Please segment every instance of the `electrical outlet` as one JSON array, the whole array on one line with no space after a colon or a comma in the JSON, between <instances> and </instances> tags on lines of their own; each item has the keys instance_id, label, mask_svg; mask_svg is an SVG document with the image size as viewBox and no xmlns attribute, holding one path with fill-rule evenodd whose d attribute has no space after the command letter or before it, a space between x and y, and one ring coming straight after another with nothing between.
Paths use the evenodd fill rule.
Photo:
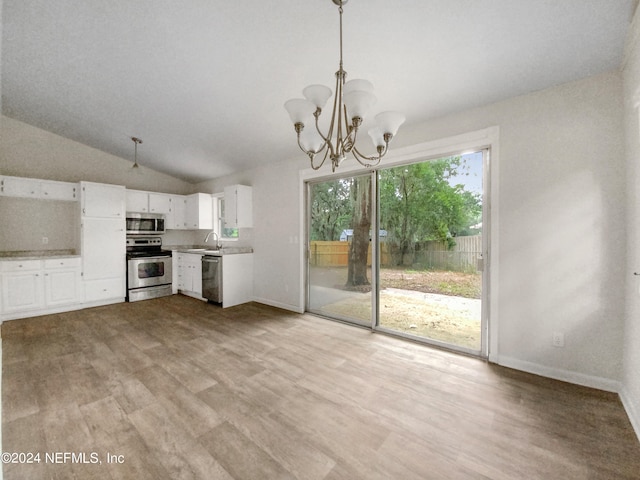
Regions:
<instances>
[{"instance_id":1,"label":"electrical outlet","mask_svg":"<svg viewBox=\"0 0 640 480\"><path fill-rule=\"evenodd\" d=\"M552 345L555 347L563 347L565 346L564 335L562 332L554 332L553 334Z\"/></svg>"},{"instance_id":2,"label":"electrical outlet","mask_svg":"<svg viewBox=\"0 0 640 480\"><path fill-rule=\"evenodd\" d=\"M42 239L42 244L44 245L48 244L49 239L47 238L49 237L43 236Z\"/></svg>"}]
</instances>

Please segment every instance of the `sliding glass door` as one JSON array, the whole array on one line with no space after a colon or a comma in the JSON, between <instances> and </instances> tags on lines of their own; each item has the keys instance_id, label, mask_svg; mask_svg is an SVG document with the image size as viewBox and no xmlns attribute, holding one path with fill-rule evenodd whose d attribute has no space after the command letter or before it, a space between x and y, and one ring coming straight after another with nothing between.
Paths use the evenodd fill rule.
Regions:
<instances>
[{"instance_id":1,"label":"sliding glass door","mask_svg":"<svg viewBox=\"0 0 640 480\"><path fill-rule=\"evenodd\" d=\"M373 191L371 174L368 174L310 184L308 188L308 294L307 309L311 312L370 327L372 315L371 254L369 236L370 226L372 219L372 199Z\"/></svg>"},{"instance_id":2,"label":"sliding glass door","mask_svg":"<svg viewBox=\"0 0 640 480\"><path fill-rule=\"evenodd\" d=\"M379 204L381 236L380 249L379 313L378 324L379 328L454 348L479 353L482 349L482 321L483 187L483 152L461 156L455 156L379 170Z\"/></svg>"},{"instance_id":3,"label":"sliding glass door","mask_svg":"<svg viewBox=\"0 0 640 480\"><path fill-rule=\"evenodd\" d=\"M487 151L471 153L376 170L365 175L308 183L308 294L307 309L311 312L387 332L479 355L485 352L483 304L483 266L487 242L483 234L485 198L484 169Z\"/></svg>"}]
</instances>

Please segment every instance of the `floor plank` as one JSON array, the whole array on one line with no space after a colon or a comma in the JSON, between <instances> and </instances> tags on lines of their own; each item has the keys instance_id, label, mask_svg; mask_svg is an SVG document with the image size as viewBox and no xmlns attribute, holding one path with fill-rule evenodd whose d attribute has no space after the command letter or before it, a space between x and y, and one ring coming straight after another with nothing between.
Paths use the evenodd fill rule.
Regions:
<instances>
[{"instance_id":1,"label":"floor plank","mask_svg":"<svg viewBox=\"0 0 640 480\"><path fill-rule=\"evenodd\" d=\"M4 479L42 478L125 479L307 479L320 480L453 478L458 479L639 479L640 445L617 395L539 377L307 315L300 315L253 303L225 309L179 295L157 299L6 322L2 326L2 426L4 452L39 452L43 461L46 454L98 455L99 462L66 461L3 465Z\"/></svg>"}]
</instances>

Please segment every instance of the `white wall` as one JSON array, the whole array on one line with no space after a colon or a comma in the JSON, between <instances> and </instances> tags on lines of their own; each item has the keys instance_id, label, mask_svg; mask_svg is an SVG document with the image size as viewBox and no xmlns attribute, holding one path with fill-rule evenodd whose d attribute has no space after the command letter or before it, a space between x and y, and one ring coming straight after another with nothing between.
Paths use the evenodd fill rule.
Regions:
<instances>
[{"instance_id":1,"label":"white wall","mask_svg":"<svg viewBox=\"0 0 640 480\"><path fill-rule=\"evenodd\" d=\"M253 186L253 215L254 229L240 229L239 245L251 245L254 250L254 297L261 302L295 311L302 311L303 306L300 301L301 291L299 241L299 214L301 206L298 190L298 164L302 162L288 161L198 184L194 187L199 191L214 193L222 192L225 185L240 184Z\"/></svg>"},{"instance_id":2,"label":"white wall","mask_svg":"<svg viewBox=\"0 0 640 480\"><path fill-rule=\"evenodd\" d=\"M625 223L624 207L625 195L621 75L614 72L432 121L401 130L392 147L398 148L496 126L500 129L499 211L499 297L492 318L498 319L498 352L492 352L492 358L506 365L615 391L621 378L623 330ZM300 238L303 199L300 195L299 170L308 168L305 156L198 185L199 190L220 191L225 184L244 183L254 186L255 227L252 234L255 251L255 293L258 300L296 310L303 309ZM551 346L552 333L556 331L565 333L566 347L557 349Z\"/></svg>"},{"instance_id":3,"label":"white wall","mask_svg":"<svg viewBox=\"0 0 640 480\"><path fill-rule=\"evenodd\" d=\"M637 10L628 36L625 54L626 61L623 68L624 92L625 134L626 164L623 171L627 179L627 225L628 229L627 246L627 262L622 270L626 279L626 315L622 398L638 436L640 437L640 277L633 274L640 271L640 193L637 188L640 183L640 10Z\"/></svg>"},{"instance_id":4,"label":"white wall","mask_svg":"<svg viewBox=\"0 0 640 480\"><path fill-rule=\"evenodd\" d=\"M191 193L192 185L176 178L141 166L139 175L132 173L131 167L133 162L98 150L2 115L0 125L0 174L6 175L74 182L83 180L104 183L123 185L128 188L179 194Z\"/></svg>"}]
</instances>

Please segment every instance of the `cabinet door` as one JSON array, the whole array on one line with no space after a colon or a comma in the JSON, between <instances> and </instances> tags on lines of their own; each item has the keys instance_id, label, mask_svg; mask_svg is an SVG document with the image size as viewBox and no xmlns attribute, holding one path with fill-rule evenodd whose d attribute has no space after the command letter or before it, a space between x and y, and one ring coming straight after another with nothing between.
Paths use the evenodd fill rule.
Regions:
<instances>
[{"instance_id":1,"label":"cabinet door","mask_svg":"<svg viewBox=\"0 0 640 480\"><path fill-rule=\"evenodd\" d=\"M7 196L17 197L36 198L40 196L40 180L27 178L4 176L0 178L0 194Z\"/></svg>"},{"instance_id":2,"label":"cabinet door","mask_svg":"<svg viewBox=\"0 0 640 480\"><path fill-rule=\"evenodd\" d=\"M79 300L79 283L80 273L78 269L59 269L54 270L45 270L44 276L45 282L45 300L46 306L53 306L77 303Z\"/></svg>"},{"instance_id":3,"label":"cabinet door","mask_svg":"<svg viewBox=\"0 0 640 480\"><path fill-rule=\"evenodd\" d=\"M151 192L148 194L149 200L149 212L154 213L169 215L171 208L170 196L166 194L156 193Z\"/></svg>"},{"instance_id":4,"label":"cabinet door","mask_svg":"<svg viewBox=\"0 0 640 480\"><path fill-rule=\"evenodd\" d=\"M120 277L124 279L126 268L125 258L126 250L126 236L124 219L88 218L82 218L82 251L84 280L89 280L113 277Z\"/></svg>"},{"instance_id":5,"label":"cabinet door","mask_svg":"<svg viewBox=\"0 0 640 480\"><path fill-rule=\"evenodd\" d=\"M253 226L252 211L252 187L243 185L233 185L224 188L225 215L224 222L226 228L248 228Z\"/></svg>"},{"instance_id":6,"label":"cabinet door","mask_svg":"<svg viewBox=\"0 0 640 480\"><path fill-rule=\"evenodd\" d=\"M66 182L46 181L41 181L41 198L53 200L76 201L79 199L79 184Z\"/></svg>"},{"instance_id":7,"label":"cabinet door","mask_svg":"<svg viewBox=\"0 0 640 480\"><path fill-rule=\"evenodd\" d=\"M188 229L213 229L213 199L211 194L197 193L192 195L187 196L187 200L186 204L187 210L186 214L187 226Z\"/></svg>"},{"instance_id":8,"label":"cabinet door","mask_svg":"<svg viewBox=\"0 0 640 480\"><path fill-rule=\"evenodd\" d=\"M168 229L186 229L187 226L186 221L186 197L181 195L170 195L170 212L167 218Z\"/></svg>"},{"instance_id":9,"label":"cabinet door","mask_svg":"<svg viewBox=\"0 0 640 480\"><path fill-rule=\"evenodd\" d=\"M81 186L82 210L83 216L92 217L115 218L125 219L125 208L126 204L125 200L126 194L123 186L85 182L81 182Z\"/></svg>"},{"instance_id":10,"label":"cabinet door","mask_svg":"<svg viewBox=\"0 0 640 480\"><path fill-rule=\"evenodd\" d=\"M131 190L126 189L126 212L136 212L145 213L149 211L149 196L148 192L143 191Z\"/></svg>"},{"instance_id":11,"label":"cabinet door","mask_svg":"<svg viewBox=\"0 0 640 480\"><path fill-rule=\"evenodd\" d=\"M192 264L192 291L201 296L202 294L202 257L198 256L197 260Z\"/></svg>"},{"instance_id":12,"label":"cabinet door","mask_svg":"<svg viewBox=\"0 0 640 480\"><path fill-rule=\"evenodd\" d=\"M2 274L3 313L9 313L42 308L43 304L43 279L40 271L36 272L12 273L6 273Z\"/></svg>"}]
</instances>

